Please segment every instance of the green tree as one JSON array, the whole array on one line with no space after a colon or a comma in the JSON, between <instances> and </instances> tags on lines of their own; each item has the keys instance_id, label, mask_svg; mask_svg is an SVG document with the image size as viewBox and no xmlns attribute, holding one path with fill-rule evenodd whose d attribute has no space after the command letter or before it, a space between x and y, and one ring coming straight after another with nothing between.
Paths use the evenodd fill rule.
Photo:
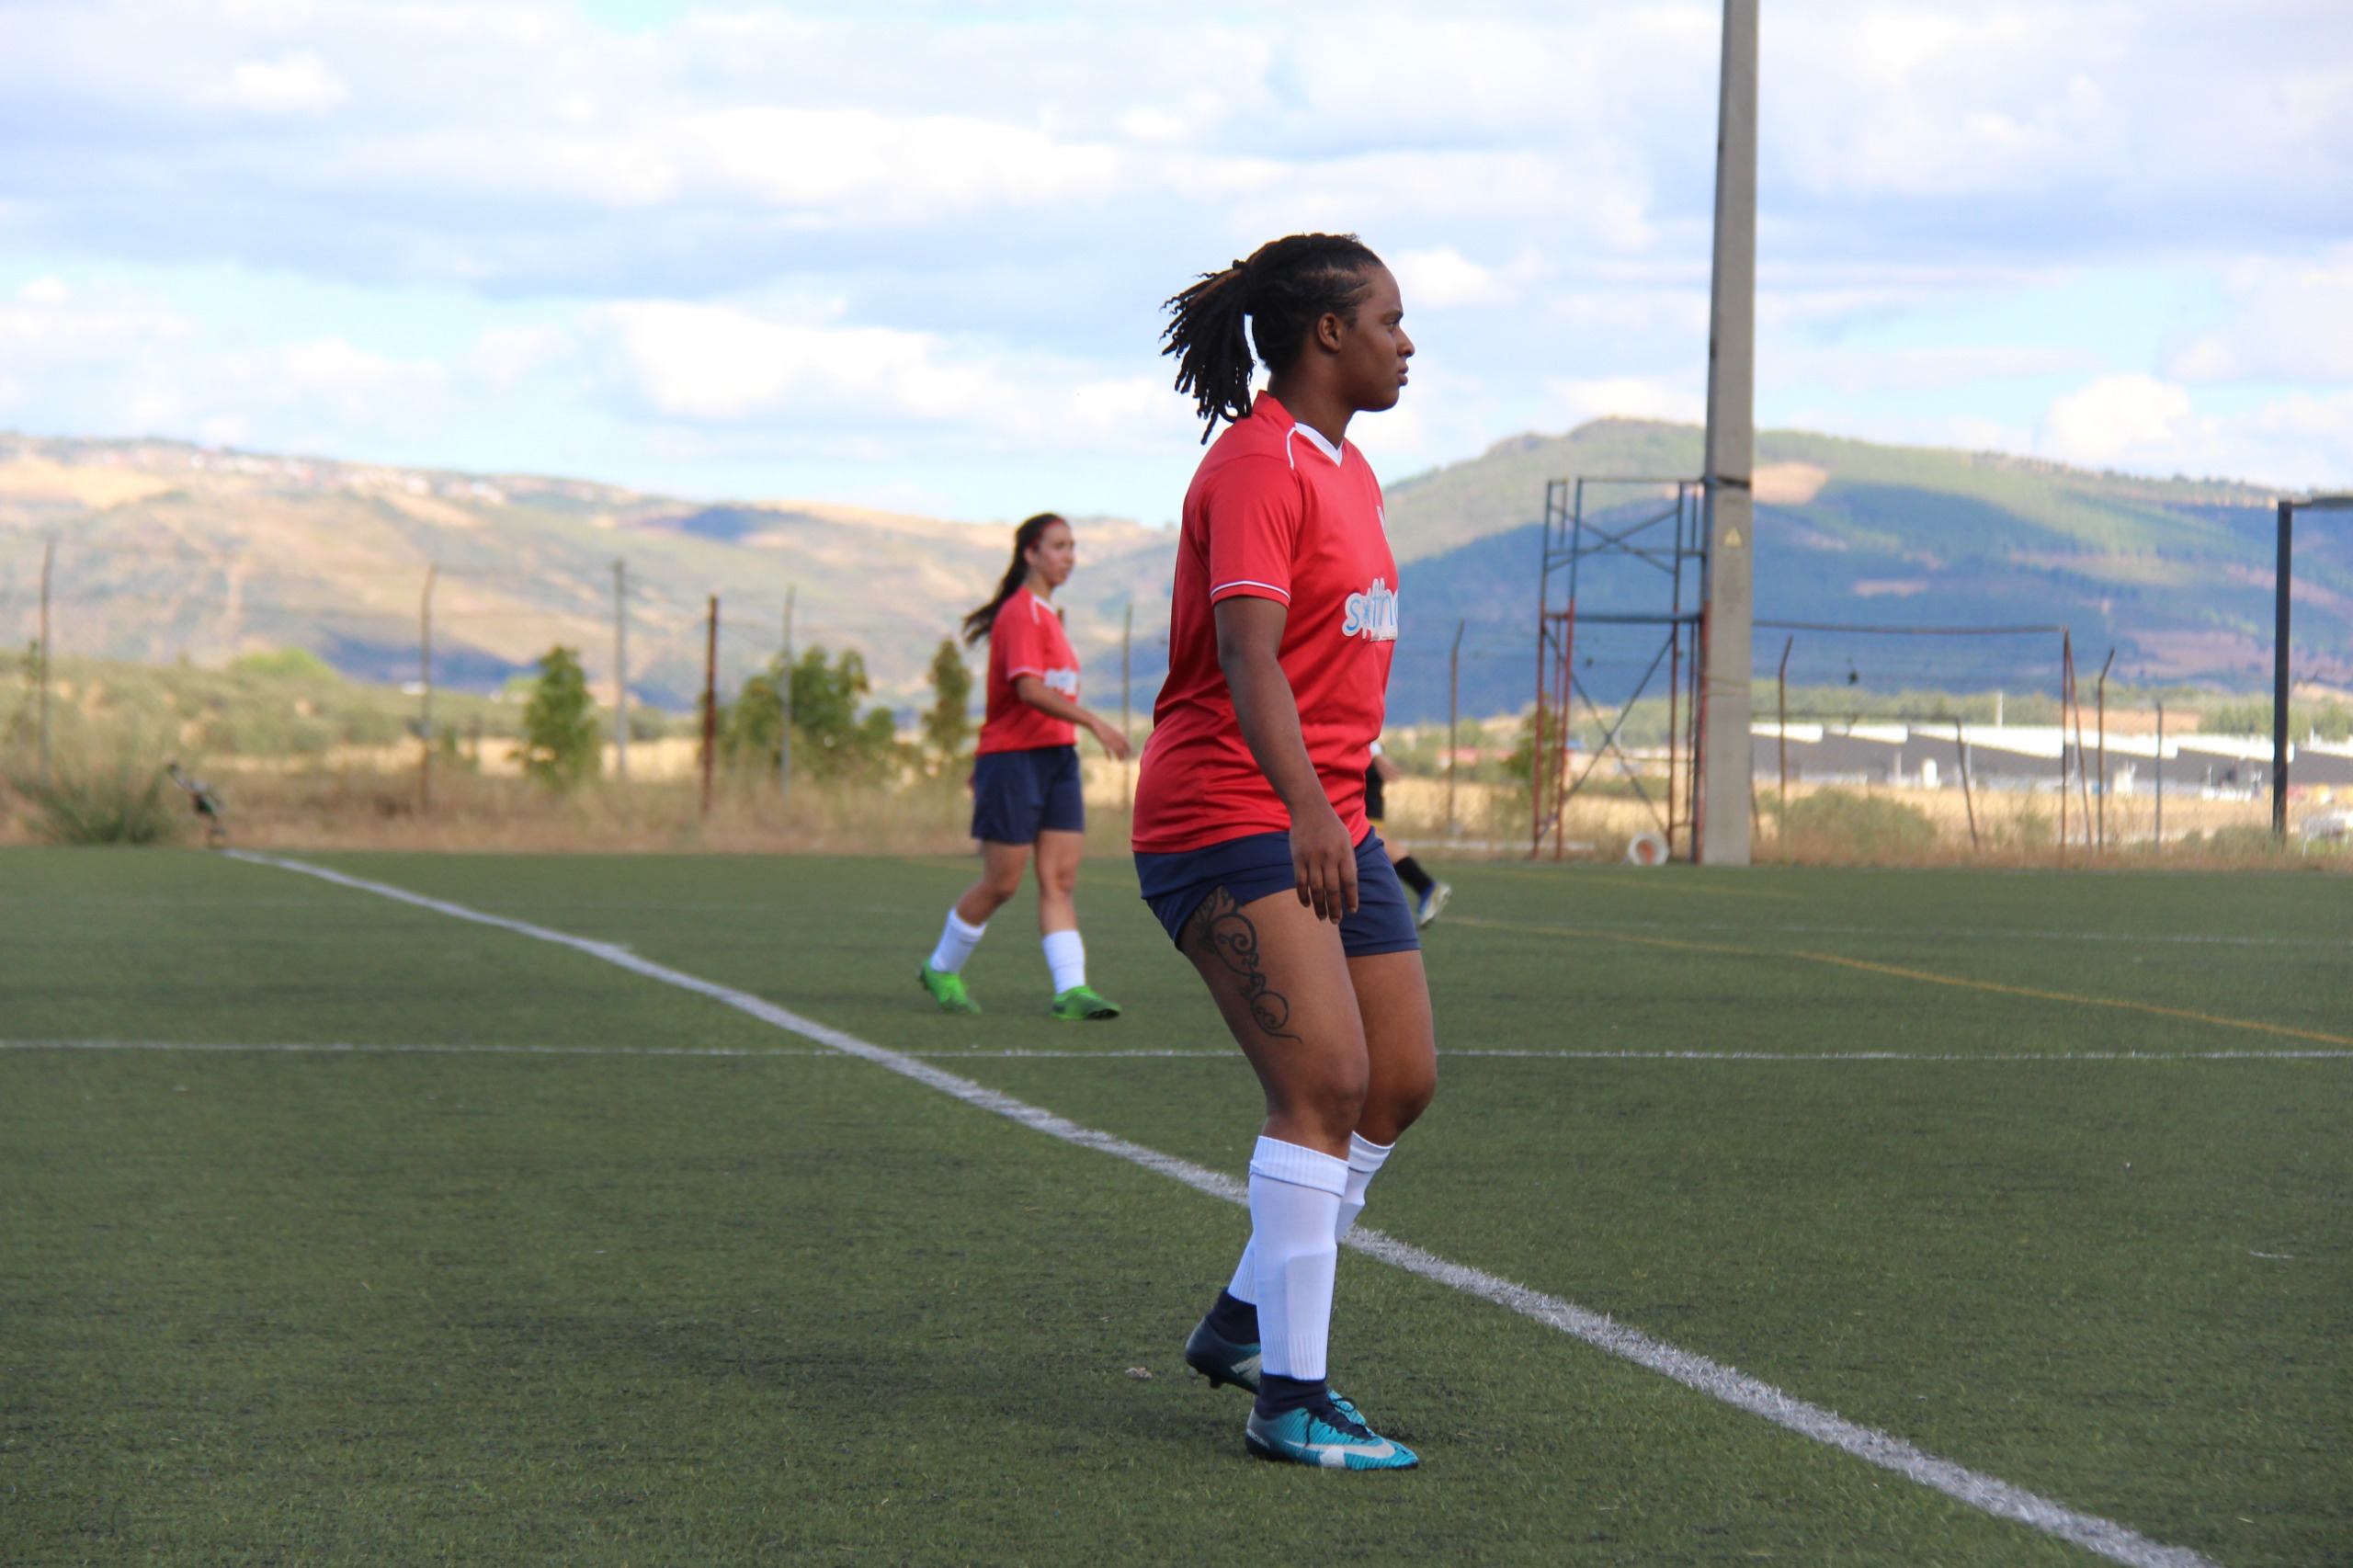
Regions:
<instances>
[{"instance_id":1,"label":"green tree","mask_svg":"<svg viewBox=\"0 0 2353 1568\"><path fill-rule=\"evenodd\" d=\"M559 791L569 790L595 775L600 759L599 727L587 680L576 650L556 645L541 657L523 718L524 743L517 753L527 775Z\"/></svg>"},{"instance_id":2,"label":"green tree","mask_svg":"<svg viewBox=\"0 0 2353 1568\"><path fill-rule=\"evenodd\" d=\"M888 769L899 760L895 727L888 709L876 708L860 717L858 708L871 687L862 656L854 650L845 650L837 660L829 660L823 646L813 646L792 666L790 680L794 766L819 778L867 777Z\"/></svg>"},{"instance_id":3,"label":"green tree","mask_svg":"<svg viewBox=\"0 0 2353 1568\"><path fill-rule=\"evenodd\" d=\"M718 733L721 761L732 771L753 772L774 767L783 724L781 656L768 667L747 677L734 700L725 705L719 715Z\"/></svg>"},{"instance_id":4,"label":"green tree","mask_svg":"<svg viewBox=\"0 0 2353 1568\"><path fill-rule=\"evenodd\" d=\"M922 731L938 772L950 772L961 756L973 731L968 707L973 678L954 639L942 638L928 669L935 699L922 718Z\"/></svg>"}]
</instances>

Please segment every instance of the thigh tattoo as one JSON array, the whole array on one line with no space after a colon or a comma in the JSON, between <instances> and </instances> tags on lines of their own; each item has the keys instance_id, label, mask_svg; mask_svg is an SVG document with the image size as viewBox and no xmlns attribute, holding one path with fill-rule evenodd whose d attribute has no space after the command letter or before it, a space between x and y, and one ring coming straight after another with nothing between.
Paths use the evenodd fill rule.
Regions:
<instances>
[{"instance_id":1,"label":"thigh tattoo","mask_svg":"<svg viewBox=\"0 0 2353 1568\"><path fill-rule=\"evenodd\" d=\"M1235 977L1250 1014L1262 1031L1274 1038L1296 1040L1299 1037L1287 1029L1290 1010L1287 997L1272 988L1262 969L1259 938L1255 924L1245 915L1227 889L1220 885L1206 897L1192 918L1192 935L1204 949L1214 954Z\"/></svg>"}]
</instances>

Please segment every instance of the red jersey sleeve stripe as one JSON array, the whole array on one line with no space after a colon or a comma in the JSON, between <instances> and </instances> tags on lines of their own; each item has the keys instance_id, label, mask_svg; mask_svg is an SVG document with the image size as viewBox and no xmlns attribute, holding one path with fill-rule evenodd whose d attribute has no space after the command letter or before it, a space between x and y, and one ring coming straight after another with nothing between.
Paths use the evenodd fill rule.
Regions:
<instances>
[{"instance_id":1,"label":"red jersey sleeve stripe","mask_svg":"<svg viewBox=\"0 0 2353 1568\"><path fill-rule=\"evenodd\" d=\"M1291 597L1289 591L1274 585L1254 580L1240 579L1213 586L1209 595L1212 603L1223 597L1238 595L1278 597L1288 605Z\"/></svg>"},{"instance_id":2,"label":"red jersey sleeve stripe","mask_svg":"<svg viewBox=\"0 0 2353 1568\"><path fill-rule=\"evenodd\" d=\"M1048 673L1045 669L1037 666L1020 665L1009 669L1005 673L1008 681L1025 675L1033 676L1043 680Z\"/></svg>"}]
</instances>

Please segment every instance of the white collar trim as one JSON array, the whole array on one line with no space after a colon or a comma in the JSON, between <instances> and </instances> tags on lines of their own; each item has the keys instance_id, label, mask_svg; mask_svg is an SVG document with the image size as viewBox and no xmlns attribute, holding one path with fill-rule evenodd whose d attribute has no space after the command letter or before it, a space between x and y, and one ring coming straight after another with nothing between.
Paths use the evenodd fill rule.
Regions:
<instances>
[{"instance_id":1,"label":"white collar trim","mask_svg":"<svg viewBox=\"0 0 2353 1568\"><path fill-rule=\"evenodd\" d=\"M1290 434L1305 437L1313 448L1324 455L1336 466L1344 466L1344 454L1342 449L1332 444L1316 429L1301 422L1295 422Z\"/></svg>"}]
</instances>

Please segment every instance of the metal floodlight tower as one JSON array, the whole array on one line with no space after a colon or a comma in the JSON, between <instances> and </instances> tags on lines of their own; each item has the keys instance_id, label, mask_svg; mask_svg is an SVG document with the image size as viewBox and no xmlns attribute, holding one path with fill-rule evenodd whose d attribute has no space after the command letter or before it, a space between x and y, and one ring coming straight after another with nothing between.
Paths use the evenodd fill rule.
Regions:
<instances>
[{"instance_id":1,"label":"metal floodlight tower","mask_svg":"<svg viewBox=\"0 0 2353 1568\"><path fill-rule=\"evenodd\" d=\"M2273 750L2271 775L2272 828L2275 837L2282 840L2286 837L2290 748L2289 731L2290 690L2290 615L2293 521L2296 511L2353 512L2353 495L2329 495L2279 502L2275 586L2275 616Z\"/></svg>"},{"instance_id":2,"label":"metal floodlight tower","mask_svg":"<svg viewBox=\"0 0 2353 1568\"><path fill-rule=\"evenodd\" d=\"M1752 594L1754 426L1754 328L1757 139L1758 0L1724 0L1704 472L1709 586L1700 641L1699 789L1694 835L1695 858L1704 864L1745 866L1750 862Z\"/></svg>"}]
</instances>

